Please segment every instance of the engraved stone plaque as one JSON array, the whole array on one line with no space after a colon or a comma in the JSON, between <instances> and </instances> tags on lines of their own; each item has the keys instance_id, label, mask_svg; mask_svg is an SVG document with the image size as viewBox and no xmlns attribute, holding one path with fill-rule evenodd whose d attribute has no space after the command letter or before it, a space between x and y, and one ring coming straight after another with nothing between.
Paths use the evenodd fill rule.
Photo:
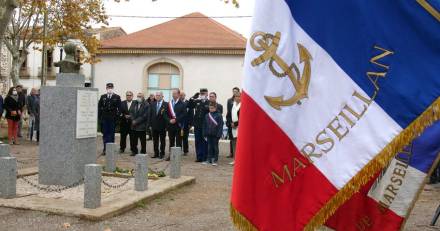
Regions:
<instances>
[{"instance_id":1,"label":"engraved stone plaque","mask_svg":"<svg viewBox=\"0 0 440 231\"><path fill-rule=\"evenodd\" d=\"M97 136L97 129L98 107L98 91L78 90L77 93L77 102L76 137L77 139L95 137Z\"/></svg>"}]
</instances>

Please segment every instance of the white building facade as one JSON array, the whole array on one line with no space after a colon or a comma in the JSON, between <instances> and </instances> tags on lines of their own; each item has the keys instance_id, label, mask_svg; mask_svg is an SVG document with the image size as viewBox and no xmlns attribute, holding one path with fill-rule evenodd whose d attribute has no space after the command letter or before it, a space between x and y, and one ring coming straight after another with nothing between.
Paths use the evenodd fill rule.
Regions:
<instances>
[{"instance_id":1,"label":"white building facade","mask_svg":"<svg viewBox=\"0 0 440 231\"><path fill-rule=\"evenodd\" d=\"M226 100L232 96L232 88L241 86L246 39L237 33L199 13L194 13L156 26L137 32L106 41L102 45L98 55L99 63L95 64L93 86L99 89L101 94L105 94L105 85L110 82L114 84L116 93L125 98L126 91L131 91L135 94L141 92L147 95L159 91L163 92L167 102L170 98L172 89L178 88L186 93L188 99L202 88L207 88L211 92L217 92L218 102L226 106Z\"/></svg>"}]
</instances>

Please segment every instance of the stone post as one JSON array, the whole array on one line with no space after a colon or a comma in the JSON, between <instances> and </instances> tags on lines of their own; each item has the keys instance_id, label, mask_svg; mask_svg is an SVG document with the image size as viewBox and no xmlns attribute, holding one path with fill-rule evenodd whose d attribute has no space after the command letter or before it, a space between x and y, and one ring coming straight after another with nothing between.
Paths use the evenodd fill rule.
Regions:
<instances>
[{"instance_id":1,"label":"stone post","mask_svg":"<svg viewBox=\"0 0 440 231\"><path fill-rule=\"evenodd\" d=\"M16 195L16 189L17 167L16 158L14 157L1 157L0 160L0 198L14 198Z\"/></svg>"},{"instance_id":2,"label":"stone post","mask_svg":"<svg viewBox=\"0 0 440 231\"><path fill-rule=\"evenodd\" d=\"M114 172L116 169L117 150L117 144L113 143L107 143L106 146L106 156L105 154L106 162L105 171L108 172Z\"/></svg>"},{"instance_id":3,"label":"stone post","mask_svg":"<svg viewBox=\"0 0 440 231\"><path fill-rule=\"evenodd\" d=\"M5 143L1 144L0 145L0 157L10 157L10 148L9 144L3 144Z\"/></svg>"},{"instance_id":4,"label":"stone post","mask_svg":"<svg viewBox=\"0 0 440 231\"><path fill-rule=\"evenodd\" d=\"M96 164L86 164L85 167L84 190L84 208L94 209L100 207L101 205L101 185L102 177L101 173L102 169L102 165Z\"/></svg>"},{"instance_id":5,"label":"stone post","mask_svg":"<svg viewBox=\"0 0 440 231\"><path fill-rule=\"evenodd\" d=\"M170 160L171 160L170 167L170 178L176 179L181 177L181 160L182 152L181 147L171 147Z\"/></svg>"},{"instance_id":6,"label":"stone post","mask_svg":"<svg viewBox=\"0 0 440 231\"><path fill-rule=\"evenodd\" d=\"M147 173L148 175L147 159L147 155L145 154L137 154L135 157L136 164L135 175L135 191L143 191L147 190L148 186L148 178Z\"/></svg>"}]
</instances>

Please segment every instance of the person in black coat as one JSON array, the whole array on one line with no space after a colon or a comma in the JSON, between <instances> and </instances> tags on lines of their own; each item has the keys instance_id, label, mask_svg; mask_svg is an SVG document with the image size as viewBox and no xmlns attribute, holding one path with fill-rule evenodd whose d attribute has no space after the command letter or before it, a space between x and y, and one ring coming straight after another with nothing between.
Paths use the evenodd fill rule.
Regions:
<instances>
[{"instance_id":1,"label":"person in black coat","mask_svg":"<svg viewBox=\"0 0 440 231\"><path fill-rule=\"evenodd\" d=\"M172 146L173 147L182 147L182 134L183 123L186 116L186 106L180 99L180 90L175 88L172 92L172 98L168 105L168 115L169 119L168 130L168 134L170 145L170 150ZM169 160L169 158L166 159Z\"/></svg>"},{"instance_id":2,"label":"person in black coat","mask_svg":"<svg viewBox=\"0 0 440 231\"><path fill-rule=\"evenodd\" d=\"M121 102L120 111L120 153L124 153L126 146L127 135L130 139L130 149L132 153L135 153L133 148L133 144L131 141L134 137L135 136L131 128L132 120L132 114L133 114L136 102L134 101L133 100L133 92L127 90L126 95L126 100L125 100Z\"/></svg>"},{"instance_id":3,"label":"person in black coat","mask_svg":"<svg viewBox=\"0 0 440 231\"><path fill-rule=\"evenodd\" d=\"M155 96L156 102L150 105L150 110L149 123L152 130L153 139L154 153L153 158L159 158L163 159L165 155L165 146L166 130L169 120L167 109L169 104L163 100L163 96L162 92L156 92ZM159 143L160 145L160 151L159 148Z\"/></svg>"},{"instance_id":4,"label":"person in black coat","mask_svg":"<svg viewBox=\"0 0 440 231\"><path fill-rule=\"evenodd\" d=\"M155 100L155 96L154 94L150 94L146 101L147 101L150 106L153 102L157 101ZM147 130L148 140L152 140L152 132L150 127L147 127Z\"/></svg>"},{"instance_id":5,"label":"person in black coat","mask_svg":"<svg viewBox=\"0 0 440 231\"><path fill-rule=\"evenodd\" d=\"M186 113L182 123L183 128L182 129L183 133L182 138L182 143L183 151L184 155L187 155L189 151L189 144L188 139L189 135L189 131L192 126L193 122L194 112L194 108L192 108L189 101L185 99L187 95L183 92L181 92L180 95L180 99L185 105Z\"/></svg>"},{"instance_id":6,"label":"person in black coat","mask_svg":"<svg viewBox=\"0 0 440 231\"><path fill-rule=\"evenodd\" d=\"M15 87L11 87L9 90L4 102L4 107L6 111L5 119L6 118L8 122L8 140L10 145L14 144L18 145L19 144L18 137L18 131L19 121L21 120L22 114L22 104L20 103L18 93Z\"/></svg>"},{"instance_id":7,"label":"person in black coat","mask_svg":"<svg viewBox=\"0 0 440 231\"><path fill-rule=\"evenodd\" d=\"M105 155L106 143L114 143L115 139L115 131L116 123L119 117L120 113L119 109L120 109L121 100L120 96L113 92L114 85L112 83L108 83L106 86L107 93L102 95L101 95L100 99L98 103L98 118L101 124L101 129L103 136L103 151L102 155Z\"/></svg>"},{"instance_id":8,"label":"person in black coat","mask_svg":"<svg viewBox=\"0 0 440 231\"><path fill-rule=\"evenodd\" d=\"M229 99L227 101L227 108L226 121L226 125L228 129L228 138L230 141L230 156L229 154L228 158L233 158L234 156L233 146L232 137L233 137L231 123L231 112L234 102L234 98L235 96L240 94L240 90L238 87L234 87L232 90L233 92L233 96Z\"/></svg>"},{"instance_id":9,"label":"person in black coat","mask_svg":"<svg viewBox=\"0 0 440 231\"><path fill-rule=\"evenodd\" d=\"M141 149L140 154L146 154L146 133L149 122L148 123L149 115L149 104L144 99L142 93L138 93L137 97L137 101L132 116L132 122L131 129L133 132L135 138L130 141L133 143L133 150L132 157L138 153L138 140L141 144Z\"/></svg>"},{"instance_id":10,"label":"person in black coat","mask_svg":"<svg viewBox=\"0 0 440 231\"><path fill-rule=\"evenodd\" d=\"M23 92L23 86L19 84L19 85L16 86L16 90L18 95L18 101L20 104L20 111L23 112L24 112L26 104L26 94L27 93ZM22 131L23 120L23 116L21 116L19 123L18 132L17 130L18 137L22 137Z\"/></svg>"}]
</instances>

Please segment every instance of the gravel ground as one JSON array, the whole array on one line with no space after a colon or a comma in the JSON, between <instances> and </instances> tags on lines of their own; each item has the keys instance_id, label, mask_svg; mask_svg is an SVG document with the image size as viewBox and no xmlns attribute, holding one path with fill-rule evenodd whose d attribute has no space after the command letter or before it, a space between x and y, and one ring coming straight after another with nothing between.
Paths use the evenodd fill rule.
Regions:
<instances>
[{"instance_id":1,"label":"gravel ground","mask_svg":"<svg viewBox=\"0 0 440 231\"><path fill-rule=\"evenodd\" d=\"M196 183L165 195L147 204L140 204L137 208L119 216L101 222L92 222L76 218L48 214L39 212L0 208L0 231L47 230L68 230L101 231L109 228L113 231L140 231L151 230L176 231L189 230L193 231L204 230L234 230L229 218L229 201L232 173L232 167L227 164L231 160L226 158L228 148L228 144L223 143L220 148L221 156L217 167L203 165L194 162L194 154L187 156L183 158L182 174L196 176ZM440 185L430 185L425 188L409 219L405 230L440 230L440 223L435 227L428 227L434 211L440 202ZM38 149L35 143L23 142L22 146L11 146L11 152L20 160L26 160L30 163L19 164L19 168L37 166ZM129 157L128 153L121 156L118 161L118 167L133 168L133 158ZM166 163L151 159L152 168L160 170L166 167ZM148 154L152 153L152 142L148 141ZM98 161L103 163L104 159L100 157ZM189 153L194 153L192 145ZM67 222L69 228L64 227Z\"/></svg>"}]
</instances>

